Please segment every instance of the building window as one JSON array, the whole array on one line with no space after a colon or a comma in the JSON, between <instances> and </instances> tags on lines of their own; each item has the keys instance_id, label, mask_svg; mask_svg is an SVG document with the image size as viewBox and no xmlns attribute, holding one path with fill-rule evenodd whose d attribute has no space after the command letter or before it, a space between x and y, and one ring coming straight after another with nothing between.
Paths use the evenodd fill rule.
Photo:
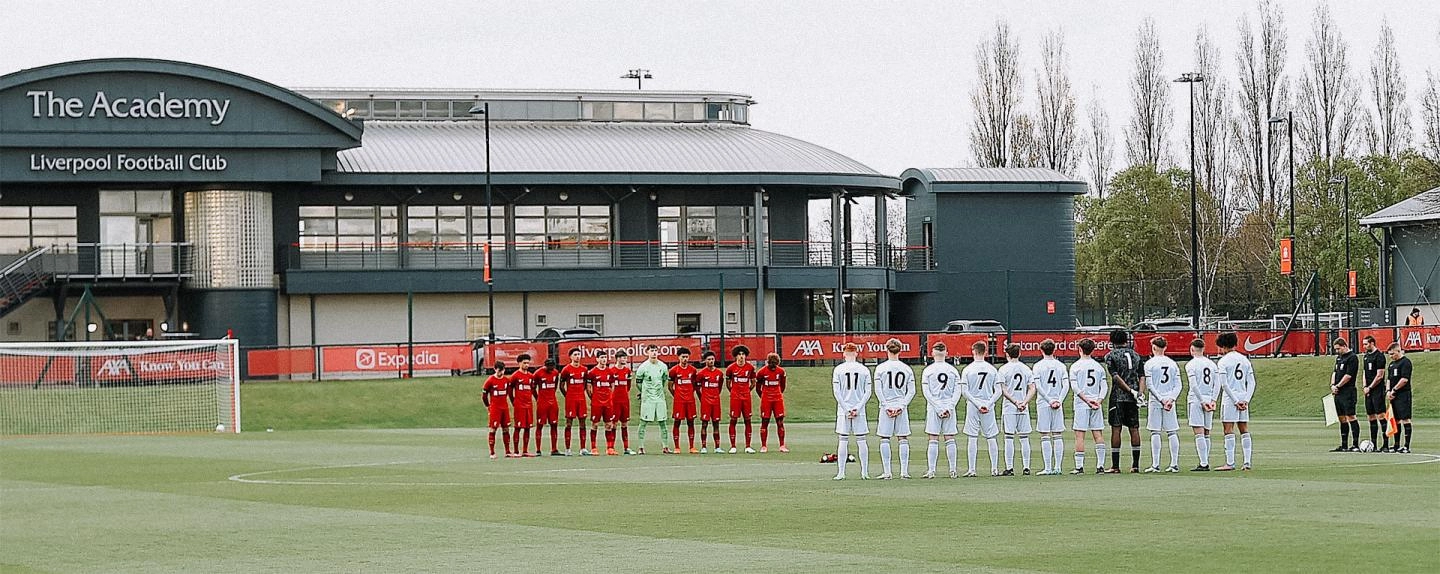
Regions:
<instances>
[{"instance_id":1,"label":"building window","mask_svg":"<svg viewBox=\"0 0 1440 574\"><path fill-rule=\"evenodd\" d=\"M548 318L546 314L537 314L535 320L537 326L548 326Z\"/></svg>"},{"instance_id":2,"label":"building window","mask_svg":"<svg viewBox=\"0 0 1440 574\"><path fill-rule=\"evenodd\" d=\"M701 313L678 313L676 316L676 333L680 334L684 334L700 332L701 328Z\"/></svg>"},{"instance_id":3,"label":"building window","mask_svg":"<svg viewBox=\"0 0 1440 574\"><path fill-rule=\"evenodd\" d=\"M0 208L0 253L21 253L36 247L71 244L76 243L76 206L5 206Z\"/></svg>"},{"instance_id":4,"label":"building window","mask_svg":"<svg viewBox=\"0 0 1440 574\"><path fill-rule=\"evenodd\" d=\"M471 341L489 337L491 330L491 321L489 316L466 316L465 321L466 335L466 339Z\"/></svg>"},{"instance_id":5,"label":"building window","mask_svg":"<svg viewBox=\"0 0 1440 574\"><path fill-rule=\"evenodd\" d=\"M299 232L302 251L335 250L365 250L380 247L394 249L398 240L398 228L399 222L397 206L300 206Z\"/></svg>"},{"instance_id":6,"label":"building window","mask_svg":"<svg viewBox=\"0 0 1440 574\"><path fill-rule=\"evenodd\" d=\"M22 334L21 322L16 321L7 322L7 336L18 336Z\"/></svg>"},{"instance_id":7,"label":"building window","mask_svg":"<svg viewBox=\"0 0 1440 574\"><path fill-rule=\"evenodd\" d=\"M578 314L576 327L593 329L601 335L604 335L604 314Z\"/></svg>"},{"instance_id":8,"label":"building window","mask_svg":"<svg viewBox=\"0 0 1440 574\"><path fill-rule=\"evenodd\" d=\"M59 329L65 324L54 321L47 321L47 341L57 341ZM77 322L74 324L74 328L67 328L65 341L76 341L76 329L85 327Z\"/></svg>"},{"instance_id":9,"label":"building window","mask_svg":"<svg viewBox=\"0 0 1440 574\"><path fill-rule=\"evenodd\" d=\"M515 206L515 243L518 250L550 249L559 250L588 249L608 249L610 242L610 206Z\"/></svg>"},{"instance_id":10,"label":"building window","mask_svg":"<svg viewBox=\"0 0 1440 574\"><path fill-rule=\"evenodd\" d=\"M747 206L668 206L659 208L659 221L661 229L661 242L666 243L682 243L686 249L739 249L751 247L750 242L751 208Z\"/></svg>"},{"instance_id":11,"label":"building window","mask_svg":"<svg viewBox=\"0 0 1440 574\"><path fill-rule=\"evenodd\" d=\"M738 317L737 313L733 312L727 312L726 316L726 320L727 324L738 324Z\"/></svg>"}]
</instances>

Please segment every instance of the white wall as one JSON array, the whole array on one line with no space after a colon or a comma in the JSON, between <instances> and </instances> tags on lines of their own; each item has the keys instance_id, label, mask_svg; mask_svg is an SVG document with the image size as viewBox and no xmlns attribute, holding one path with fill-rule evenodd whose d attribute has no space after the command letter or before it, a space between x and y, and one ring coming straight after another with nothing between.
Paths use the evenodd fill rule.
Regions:
<instances>
[{"instance_id":1,"label":"white wall","mask_svg":"<svg viewBox=\"0 0 1440 574\"><path fill-rule=\"evenodd\" d=\"M45 341L48 337L48 322L55 320L53 301L50 297L37 297L0 319L0 341L10 342L23 341ZM108 319L147 319L152 321L158 337L160 324L166 320L163 297L157 296L95 297L100 309ZM79 300L79 295L67 297L64 314L66 320L74 310ZM76 318L78 328L83 329L84 315L83 310ZM98 324L101 318L92 311L91 320ZM11 334L12 324L18 324L19 334ZM104 337L97 332L91 339L100 341ZM76 340L85 340L83 331L76 335Z\"/></svg>"}]
</instances>

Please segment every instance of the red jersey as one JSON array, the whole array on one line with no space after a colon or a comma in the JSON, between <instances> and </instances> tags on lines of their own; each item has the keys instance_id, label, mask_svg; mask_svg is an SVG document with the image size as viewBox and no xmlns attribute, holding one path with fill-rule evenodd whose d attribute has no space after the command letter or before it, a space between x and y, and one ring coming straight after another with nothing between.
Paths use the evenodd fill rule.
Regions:
<instances>
[{"instance_id":1,"label":"red jersey","mask_svg":"<svg viewBox=\"0 0 1440 574\"><path fill-rule=\"evenodd\" d=\"M598 366L589 370L586 376L591 385L591 402L597 404L609 404L612 400L615 383L615 379L617 371L611 367L600 368Z\"/></svg>"},{"instance_id":2,"label":"red jersey","mask_svg":"<svg viewBox=\"0 0 1440 574\"><path fill-rule=\"evenodd\" d=\"M556 403L556 394L560 373L559 371L546 367L542 367L534 372L532 376L532 382L537 393L538 401L542 404L552 404Z\"/></svg>"},{"instance_id":3,"label":"red jersey","mask_svg":"<svg viewBox=\"0 0 1440 574\"><path fill-rule=\"evenodd\" d=\"M696 375L698 370L691 364L673 366L668 373L671 381L674 386L673 391L675 402L693 402L695 398Z\"/></svg>"},{"instance_id":4,"label":"red jersey","mask_svg":"<svg viewBox=\"0 0 1440 574\"><path fill-rule=\"evenodd\" d=\"M778 366L773 367L766 365L758 370L755 375L757 382L758 382L762 399L771 400L781 398L786 384L786 375L784 369Z\"/></svg>"},{"instance_id":5,"label":"red jersey","mask_svg":"<svg viewBox=\"0 0 1440 574\"><path fill-rule=\"evenodd\" d=\"M614 376L614 387L616 395L628 398L630 391L630 385L632 377L632 369L627 365L612 366L611 370Z\"/></svg>"},{"instance_id":6,"label":"red jersey","mask_svg":"<svg viewBox=\"0 0 1440 574\"><path fill-rule=\"evenodd\" d=\"M530 372L522 370L518 370L510 376L511 402L518 409L525 409L532 408L535 394L533 382L533 376Z\"/></svg>"},{"instance_id":7,"label":"red jersey","mask_svg":"<svg viewBox=\"0 0 1440 574\"><path fill-rule=\"evenodd\" d=\"M701 401L712 402L720 402L725 372L715 367L705 367L697 371L695 375L697 383L700 388L701 396Z\"/></svg>"},{"instance_id":8,"label":"red jersey","mask_svg":"<svg viewBox=\"0 0 1440 574\"><path fill-rule=\"evenodd\" d=\"M586 395L586 384L588 371L584 366L571 364L566 366L559 371L560 384L564 385L564 391L567 397L574 399L583 399Z\"/></svg>"},{"instance_id":9,"label":"red jersey","mask_svg":"<svg viewBox=\"0 0 1440 574\"><path fill-rule=\"evenodd\" d=\"M482 391L485 397L489 399L489 404L494 405L498 404L504 405L509 393L509 379L503 375L497 374L492 374L486 381L482 387Z\"/></svg>"},{"instance_id":10,"label":"red jersey","mask_svg":"<svg viewBox=\"0 0 1440 574\"><path fill-rule=\"evenodd\" d=\"M746 362L743 366L738 363L733 363L726 369L725 374L726 378L730 381L730 393L732 397L741 397L748 396L752 391L752 384L754 380L756 370L753 363Z\"/></svg>"}]
</instances>

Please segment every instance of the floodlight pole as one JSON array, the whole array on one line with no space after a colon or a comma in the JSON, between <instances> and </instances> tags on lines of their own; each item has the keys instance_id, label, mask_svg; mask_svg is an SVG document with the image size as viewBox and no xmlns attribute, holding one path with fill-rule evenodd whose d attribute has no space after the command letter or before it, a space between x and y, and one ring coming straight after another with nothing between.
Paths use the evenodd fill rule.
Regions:
<instances>
[{"instance_id":1,"label":"floodlight pole","mask_svg":"<svg viewBox=\"0 0 1440 574\"><path fill-rule=\"evenodd\" d=\"M1203 74L1196 72L1187 72L1174 81L1189 84L1190 116L1189 128L1190 136L1190 221L1191 243L1191 294L1192 328L1198 330L1200 326L1201 307L1199 291L1198 212L1197 185L1196 177L1195 114L1194 84L1204 81Z\"/></svg>"}]
</instances>

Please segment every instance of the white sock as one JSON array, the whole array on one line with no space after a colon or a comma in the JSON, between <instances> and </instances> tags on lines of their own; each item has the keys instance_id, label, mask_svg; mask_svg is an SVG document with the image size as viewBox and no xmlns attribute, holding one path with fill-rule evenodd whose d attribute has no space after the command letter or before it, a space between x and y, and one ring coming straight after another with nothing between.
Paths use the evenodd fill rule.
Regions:
<instances>
[{"instance_id":1,"label":"white sock","mask_svg":"<svg viewBox=\"0 0 1440 574\"><path fill-rule=\"evenodd\" d=\"M1235 438L1234 434L1226 434L1224 440L1225 456L1227 465L1233 466L1235 461Z\"/></svg>"},{"instance_id":2,"label":"white sock","mask_svg":"<svg viewBox=\"0 0 1440 574\"><path fill-rule=\"evenodd\" d=\"M899 438L899 444L900 466L902 476L909 476L910 445L907 438Z\"/></svg>"},{"instance_id":3,"label":"white sock","mask_svg":"<svg viewBox=\"0 0 1440 574\"><path fill-rule=\"evenodd\" d=\"M1174 467L1178 467L1179 463L1180 449L1180 444L1177 432L1168 432L1169 454L1170 466Z\"/></svg>"},{"instance_id":4,"label":"white sock","mask_svg":"<svg viewBox=\"0 0 1440 574\"><path fill-rule=\"evenodd\" d=\"M1205 452L1206 464L1208 467L1211 454L1213 451L1213 436L1206 434L1205 437Z\"/></svg>"},{"instance_id":5,"label":"white sock","mask_svg":"<svg viewBox=\"0 0 1440 574\"><path fill-rule=\"evenodd\" d=\"M846 467L848 456L849 436L840 436L837 452L837 476L845 476Z\"/></svg>"},{"instance_id":6,"label":"white sock","mask_svg":"<svg viewBox=\"0 0 1440 574\"><path fill-rule=\"evenodd\" d=\"M1007 470L1013 470L1014 466L1013 464L1014 458L1014 435L1010 434L1007 434L1005 440L1004 455L1005 453L1006 467Z\"/></svg>"},{"instance_id":7,"label":"white sock","mask_svg":"<svg viewBox=\"0 0 1440 574\"><path fill-rule=\"evenodd\" d=\"M1158 467L1160 458L1161 447L1160 434L1157 432L1151 432L1151 441L1152 467Z\"/></svg>"},{"instance_id":8,"label":"white sock","mask_svg":"<svg viewBox=\"0 0 1440 574\"><path fill-rule=\"evenodd\" d=\"M949 470L953 473L957 471L958 459L958 448L954 437L946 440L945 445Z\"/></svg>"},{"instance_id":9,"label":"white sock","mask_svg":"<svg viewBox=\"0 0 1440 574\"><path fill-rule=\"evenodd\" d=\"M935 439L928 440L927 450L928 473L933 475L936 470L938 460L939 448L939 441Z\"/></svg>"},{"instance_id":10,"label":"white sock","mask_svg":"<svg viewBox=\"0 0 1440 574\"><path fill-rule=\"evenodd\" d=\"M975 473L976 467L978 444L978 438L973 436L967 437L967 473Z\"/></svg>"},{"instance_id":11,"label":"white sock","mask_svg":"<svg viewBox=\"0 0 1440 574\"><path fill-rule=\"evenodd\" d=\"M1241 441L1243 456L1243 463L1247 465L1251 464L1252 446L1251 437L1250 433L1246 432L1241 435Z\"/></svg>"},{"instance_id":12,"label":"white sock","mask_svg":"<svg viewBox=\"0 0 1440 574\"><path fill-rule=\"evenodd\" d=\"M990 436L987 440L987 447L991 466L992 474L996 473L998 470L998 462L999 462L997 454L998 448L998 444L996 438Z\"/></svg>"},{"instance_id":13,"label":"white sock","mask_svg":"<svg viewBox=\"0 0 1440 574\"><path fill-rule=\"evenodd\" d=\"M1022 459L1022 469L1029 469L1031 465L1031 446L1029 440L1029 435L1022 435L1019 439L1021 447Z\"/></svg>"},{"instance_id":14,"label":"white sock","mask_svg":"<svg viewBox=\"0 0 1440 574\"><path fill-rule=\"evenodd\" d=\"M1095 446L1097 454L1097 469L1103 469L1105 464L1107 453L1108 452L1107 447L1104 443L1096 443Z\"/></svg>"},{"instance_id":15,"label":"white sock","mask_svg":"<svg viewBox=\"0 0 1440 574\"><path fill-rule=\"evenodd\" d=\"M888 475L891 473L891 446L890 439L882 438L880 442L879 450L882 461L883 474Z\"/></svg>"},{"instance_id":16,"label":"white sock","mask_svg":"<svg viewBox=\"0 0 1440 574\"><path fill-rule=\"evenodd\" d=\"M1076 470L1084 470L1085 451L1077 449L1074 454L1075 466ZM1081 444L1077 444L1077 448L1081 446Z\"/></svg>"},{"instance_id":17,"label":"white sock","mask_svg":"<svg viewBox=\"0 0 1440 574\"><path fill-rule=\"evenodd\" d=\"M1063 435L1057 434L1052 437L1051 447L1053 452L1052 458L1053 462L1052 470L1059 471L1063 463L1064 447L1064 439Z\"/></svg>"},{"instance_id":18,"label":"white sock","mask_svg":"<svg viewBox=\"0 0 1440 574\"><path fill-rule=\"evenodd\" d=\"M868 477L869 452L866 439L864 435L857 437L857 449L860 451L858 456L861 467L861 473L862 477Z\"/></svg>"},{"instance_id":19,"label":"white sock","mask_svg":"<svg viewBox=\"0 0 1440 574\"><path fill-rule=\"evenodd\" d=\"M1208 455L1206 451L1206 441L1204 435L1196 435L1195 440L1197 456L1199 459L1199 466L1208 466Z\"/></svg>"},{"instance_id":20,"label":"white sock","mask_svg":"<svg viewBox=\"0 0 1440 574\"><path fill-rule=\"evenodd\" d=\"M1052 468L1051 463L1052 459L1051 442L1051 438L1047 435L1042 435L1041 439L1042 455L1044 466L1044 472L1049 472ZM1024 449L1027 455L1028 453L1028 448ZM1028 440L1025 444L1028 447Z\"/></svg>"}]
</instances>

